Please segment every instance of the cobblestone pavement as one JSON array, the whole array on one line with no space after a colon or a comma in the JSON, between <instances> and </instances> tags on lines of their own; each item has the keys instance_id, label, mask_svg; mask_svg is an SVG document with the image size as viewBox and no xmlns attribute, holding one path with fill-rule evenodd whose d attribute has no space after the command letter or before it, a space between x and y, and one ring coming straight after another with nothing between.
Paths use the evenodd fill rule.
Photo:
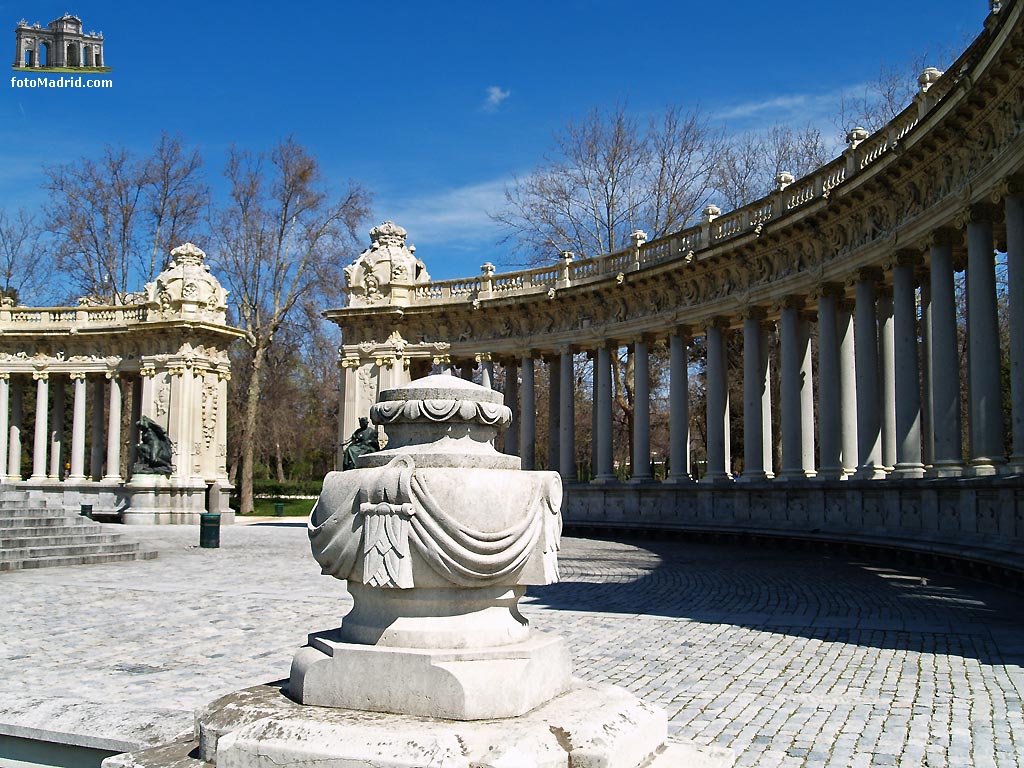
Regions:
<instances>
[{"instance_id":1,"label":"cobblestone pavement","mask_svg":"<svg viewBox=\"0 0 1024 768\"><path fill-rule=\"evenodd\" d=\"M565 538L561 549L562 583L529 591L523 611L535 626L567 637L581 678L617 683L669 712L672 737L734 749L738 766L973 766L1024 766L1024 599L1020 594L959 578L928 573L910 565L899 569L846 556L758 547L639 540L619 542ZM221 550L198 550L196 527L146 527L118 529L162 551L154 561L17 572L0 575L0 723L52 711L57 720L78 708L94 725L126 737L154 739L189 728L191 710L230 690L286 677L291 656L309 631L335 626L351 604L341 582L320 576L301 525L279 524L224 527Z\"/></svg>"}]
</instances>

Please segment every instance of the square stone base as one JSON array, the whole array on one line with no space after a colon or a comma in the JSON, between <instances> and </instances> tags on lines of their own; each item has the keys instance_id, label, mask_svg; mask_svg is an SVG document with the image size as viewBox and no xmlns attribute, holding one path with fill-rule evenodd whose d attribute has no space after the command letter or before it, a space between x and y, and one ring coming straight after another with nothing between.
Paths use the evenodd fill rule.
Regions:
<instances>
[{"instance_id":1,"label":"square stone base","mask_svg":"<svg viewBox=\"0 0 1024 768\"><path fill-rule=\"evenodd\" d=\"M281 768L285 766L327 768L548 768L728 768L735 763L731 750L666 743L666 714L618 687L573 681L570 691L521 717L497 720L456 722L417 717L298 705L283 695L278 686L261 686L240 691L217 700L197 716L198 742L183 742L106 759L103 768Z\"/></svg>"},{"instance_id":2,"label":"square stone base","mask_svg":"<svg viewBox=\"0 0 1024 768\"><path fill-rule=\"evenodd\" d=\"M310 644L297 652L292 664L288 694L299 703L369 711L398 713L458 720L473 720L516 717L567 691L571 680L571 660L563 638L533 631L525 642L488 648L459 650L382 647L342 642L334 637L336 631L310 635Z\"/></svg>"}]
</instances>

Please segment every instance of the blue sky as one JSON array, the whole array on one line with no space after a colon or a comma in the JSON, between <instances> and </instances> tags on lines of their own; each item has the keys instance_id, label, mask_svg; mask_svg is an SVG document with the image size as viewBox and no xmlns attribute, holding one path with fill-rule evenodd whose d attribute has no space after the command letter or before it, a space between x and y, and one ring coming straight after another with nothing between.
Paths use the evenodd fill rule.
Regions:
<instances>
[{"instance_id":1,"label":"blue sky","mask_svg":"<svg viewBox=\"0 0 1024 768\"><path fill-rule=\"evenodd\" d=\"M20 18L44 24L68 11L81 17L86 28L104 31L113 90L29 90L0 83L0 208L35 207L43 201L41 166L97 154L106 142L146 151L164 130L178 133L204 153L209 182L217 184L225 148L234 143L260 151L290 133L317 154L328 178L359 180L376 193L374 220L392 219L405 226L435 279L474 274L485 260L500 263L508 254L496 244L501 232L485 214L501 205L503 187L515 174L526 174L550 150L552 134L567 120L595 108L625 102L639 117L660 111L667 103L698 104L733 132L781 122L818 124L835 134L831 121L841 94L877 77L880 62L900 64L940 45L960 50L981 30L988 0L885 1L780 3L740 0L719 3L659 2L363 2L333 1L220 3L179 0L173 3L24 0L0 3L0 30L7 30L8 64L14 60L14 28Z\"/></svg>"}]
</instances>

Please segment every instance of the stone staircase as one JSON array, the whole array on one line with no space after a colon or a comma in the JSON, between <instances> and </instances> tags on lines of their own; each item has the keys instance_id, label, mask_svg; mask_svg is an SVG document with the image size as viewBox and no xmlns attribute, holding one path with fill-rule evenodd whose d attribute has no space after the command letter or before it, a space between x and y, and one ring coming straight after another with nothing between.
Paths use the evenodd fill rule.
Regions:
<instances>
[{"instance_id":1,"label":"stone staircase","mask_svg":"<svg viewBox=\"0 0 1024 768\"><path fill-rule=\"evenodd\" d=\"M45 506L25 493L6 491L0 494L0 572L23 569L150 559L157 557L157 552L142 549L138 543L123 541L122 536L74 511Z\"/></svg>"}]
</instances>

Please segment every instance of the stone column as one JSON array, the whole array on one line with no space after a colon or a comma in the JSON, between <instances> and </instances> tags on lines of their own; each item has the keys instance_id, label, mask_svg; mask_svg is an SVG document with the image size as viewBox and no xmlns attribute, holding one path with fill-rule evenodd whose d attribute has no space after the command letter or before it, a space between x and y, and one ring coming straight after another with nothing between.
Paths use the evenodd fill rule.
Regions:
<instances>
[{"instance_id":1,"label":"stone column","mask_svg":"<svg viewBox=\"0 0 1024 768\"><path fill-rule=\"evenodd\" d=\"M142 406L143 396L143 376L133 378L132 386L131 418L128 439L128 477L130 478L133 472L133 468L137 458L136 448L139 436L138 424L143 414ZM342 458L339 454L336 458L338 468L342 466ZM341 417L339 413L339 430L341 427ZM226 429L224 433L226 441ZM226 398L224 402L226 408Z\"/></svg>"},{"instance_id":2,"label":"stone column","mask_svg":"<svg viewBox=\"0 0 1024 768\"><path fill-rule=\"evenodd\" d=\"M764 481L771 477L772 439L768 339L764 322L765 312L761 307L749 308L745 314L743 331L744 341L743 353L744 367L744 468L737 482Z\"/></svg>"},{"instance_id":3,"label":"stone column","mask_svg":"<svg viewBox=\"0 0 1024 768\"><path fill-rule=\"evenodd\" d=\"M856 366L853 306L844 300L839 306L838 320L839 346L839 372L841 417L841 452L843 472L842 480L855 474L858 464Z\"/></svg>"},{"instance_id":4,"label":"stone column","mask_svg":"<svg viewBox=\"0 0 1024 768\"><path fill-rule=\"evenodd\" d=\"M47 475L47 445L49 436L48 431L49 398L48 389L48 373L37 371L33 373L33 378L36 382L36 402L32 472L29 480L36 481L45 480Z\"/></svg>"},{"instance_id":5,"label":"stone column","mask_svg":"<svg viewBox=\"0 0 1024 768\"><path fill-rule=\"evenodd\" d=\"M856 474L857 479L876 479L885 477L881 453L881 417L879 395L880 372L878 362L878 347L875 284L881 275L875 270L863 270L856 285L855 338L858 452L858 468Z\"/></svg>"},{"instance_id":6,"label":"stone column","mask_svg":"<svg viewBox=\"0 0 1024 768\"><path fill-rule=\"evenodd\" d=\"M595 365L595 405L597 413L597 469L592 482L599 484L613 483L616 479L614 472L613 457L612 422L612 381L611 350L606 344L598 347Z\"/></svg>"},{"instance_id":7,"label":"stone column","mask_svg":"<svg viewBox=\"0 0 1024 768\"><path fill-rule=\"evenodd\" d=\"M535 393L534 360L532 356L528 354L522 357L520 363L521 393L520 428L520 453L523 470L533 470L535 466L535 456L536 404Z\"/></svg>"},{"instance_id":8,"label":"stone column","mask_svg":"<svg viewBox=\"0 0 1024 768\"><path fill-rule=\"evenodd\" d=\"M3 471L4 476L0 477L0 481L6 480L8 475L9 427L10 391L10 374L6 372L0 372L0 467Z\"/></svg>"},{"instance_id":9,"label":"stone column","mask_svg":"<svg viewBox=\"0 0 1024 768\"><path fill-rule=\"evenodd\" d=\"M840 290L834 286L824 286L818 297L818 329L819 461L818 476L824 479L837 480L844 476L842 461L842 435L841 372L837 304Z\"/></svg>"},{"instance_id":10,"label":"stone column","mask_svg":"<svg viewBox=\"0 0 1024 768\"><path fill-rule=\"evenodd\" d=\"M548 444L547 469L551 471L559 471L561 454L560 449L561 430L560 425L561 397L560 393L561 385L561 356L555 353L545 357L548 364L549 393L548 402Z\"/></svg>"},{"instance_id":11,"label":"stone column","mask_svg":"<svg viewBox=\"0 0 1024 768\"><path fill-rule=\"evenodd\" d=\"M475 363L468 361L463 361L459 367L461 379L472 382L473 379Z\"/></svg>"},{"instance_id":12,"label":"stone column","mask_svg":"<svg viewBox=\"0 0 1024 768\"><path fill-rule=\"evenodd\" d=\"M504 445L505 453L512 455L519 455L520 410L519 405L518 366L514 360L507 360L503 362L504 376L504 383L503 402L510 410L512 414L512 419L509 426L505 431L504 436L505 440Z\"/></svg>"},{"instance_id":13,"label":"stone column","mask_svg":"<svg viewBox=\"0 0 1024 768\"><path fill-rule=\"evenodd\" d=\"M49 478L54 481L60 481L64 474L63 460L64 438L65 403L65 388L63 375L56 375L54 382L53 395L51 399L50 424L50 445Z\"/></svg>"},{"instance_id":14,"label":"stone column","mask_svg":"<svg viewBox=\"0 0 1024 768\"><path fill-rule=\"evenodd\" d=\"M894 352L895 370L895 440L896 444L894 477L903 478L920 478L924 476L924 465L922 461L920 424L921 416L919 385L917 314L914 270L916 255L910 256L903 254L898 258L893 271Z\"/></svg>"},{"instance_id":15,"label":"stone column","mask_svg":"<svg viewBox=\"0 0 1024 768\"><path fill-rule=\"evenodd\" d=\"M812 384L811 371L810 344L807 321L800 317L800 299L785 303L781 310L780 331L781 338L782 440L782 456L780 478L786 480L805 479L814 476L813 457L813 405L810 397Z\"/></svg>"},{"instance_id":16,"label":"stone column","mask_svg":"<svg viewBox=\"0 0 1024 768\"><path fill-rule=\"evenodd\" d=\"M560 452L558 468L563 484L575 482L577 478L575 455L575 375L572 348L566 347L561 352L560 370L559 405Z\"/></svg>"},{"instance_id":17,"label":"stone column","mask_svg":"<svg viewBox=\"0 0 1024 768\"><path fill-rule=\"evenodd\" d=\"M670 438L669 473L665 482L674 484L691 483L692 479L690 472L688 386L687 347L687 335L680 330L670 336L669 344L670 348Z\"/></svg>"},{"instance_id":18,"label":"stone column","mask_svg":"<svg viewBox=\"0 0 1024 768\"><path fill-rule=\"evenodd\" d=\"M993 220L995 213L991 208L978 206L970 209L967 226L968 252L968 313L969 427L971 454L968 473L975 476L994 475L1006 462L1003 451L1001 369L995 284Z\"/></svg>"},{"instance_id":19,"label":"stone column","mask_svg":"<svg viewBox=\"0 0 1024 768\"><path fill-rule=\"evenodd\" d=\"M494 369L492 360L490 354L483 353L476 356L476 362L479 364L481 372L481 385L488 389L493 389L494 385Z\"/></svg>"},{"instance_id":20,"label":"stone column","mask_svg":"<svg viewBox=\"0 0 1024 768\"><path fill-rule=\"evenodd\" d=\"M11 385L11 409L9 425L8 472L9 480L18 481L22 480L21 471L21 452L22 448L21 441L22 417L22 390L23 384L20 377L16 377Z\"/></svg>"},{"instance_id":21,"label":"stone column","mask_svg":"<svg viewBox=\"0 0 1024 768\"><path fill-rule=\"evenodd\" d=\"M120 380L118 372L114 371L107 374L109 381L109 399L106 454L106 470L103 480L107 482L121 482L120 468L122 404Z\"/></svg>"},{"instance_id":22,"label":"stone column","mask_svg":"<svg viewBox=\"0 0 1024 768\"><path fill-rule=\"evenodd\" d=\"M933 373L932 386L933 409L931 419L934 441L932 467L928 475L938 477L956 477L963 473L962 435L960 389L960 373L953 259L953 233L938 232L930 250L930 276L932 332L930 336L931 347L929 356Z\"/></svg>"},{"instance_id":23,"label":"stone column","mask_svg":"<svg viewBox=\"0 0 1024 768\"><path fill-rule=\"evenodd\" d=\"M925 274L920 278L921 324L920 361L921 369L921 409L922 461L926 469L931 467L934 455L933 398L934 381L931 352L933 333L932 327L931 288L929 275Z\"/></svg>"},{"instance_id":24,"label":"stone column","mask_svg":"<svg viewBox=\"0 0 1024 768\"><path fill-rule=\"evenodd\" d=\"M1011 465L1015 472L1024 472L1024 197L1019 194L1022 190L1017 188L1005 200L1006 231L1008 264L1010 381L1011 385L1012 446Z\"/></svg>"},{"instance_id":25,"label":"stone column","mask_svg":"<svg viewBox=\"0 0 1024 768\"><path fill-rule=\"evenodd\" d=\"M634 379L634 409L632 475L631 483L645 483L654 481L651 469L650 404L649 349L647 340L639 337L634 343L633 375Z\"/></svg>"},{"instance_id":26,"label":"stone column","mask_svg":"<svg viewBox=\"0 0 1024 768\"><path fill-rule=\"evenodd\" d=\"M706 328L706 346L707 354L706 367L707 431L707 472L701 480L708 483L728 481L732 479L728 446L729 424L729 405L727 381L727 366L723 326L717 322L713 322Z\"/></svg>"},{"instance_id":27,"label":"stone column","mask_svg":"<svg viewBox=\"0 0 1024 768\"><path fill-rule=\"evenodd\" d=\"M222 369L217 371L218 381L218 397L216 442L215 449L217 453L217 460L216 464L218 475L222 480L227 481L228 477L227 464L227 452L228 430L227 418L228 404L228 383L231 377L229 369Z\"/></svg>"},{"instance_id":28,"label":"stone column","mask_svg":"<svg viewBox=\"0 0 1024 768\"><path fill-rule=\"evenodd\" d=\"M105 395L103 378L97 376L92 383L92 394L93 398L92 409L90 464L90 477L98 482L103 476L104 446L104 405Z\"/></svg>"},{"instance_id":29,"label":"stone column","mask_svg":"<svg viewBox=\"0 0 1024 768\"><path fill-rule=\"evenodd\" d=\"M73 381L74 395L72 436L71 453L71 469L68 479L74 481L85 481L85 470L86 394L86 374L82 372L73 372L70 377Z\"/></svg>"},{"instance_id":30,"label":"stone column","mask_svg":"<svg viewBox=\"0 0 1024 768\"><path fill-rule=\"evenodd\" d=\"M876 304L878 319L879 347L879 359L881 371L879 397L881 412L881 461L886 472L892 472L896 462L896 413L893 302L891 286L883 286L879 292Z\"/></svg>"}]
</instances>

